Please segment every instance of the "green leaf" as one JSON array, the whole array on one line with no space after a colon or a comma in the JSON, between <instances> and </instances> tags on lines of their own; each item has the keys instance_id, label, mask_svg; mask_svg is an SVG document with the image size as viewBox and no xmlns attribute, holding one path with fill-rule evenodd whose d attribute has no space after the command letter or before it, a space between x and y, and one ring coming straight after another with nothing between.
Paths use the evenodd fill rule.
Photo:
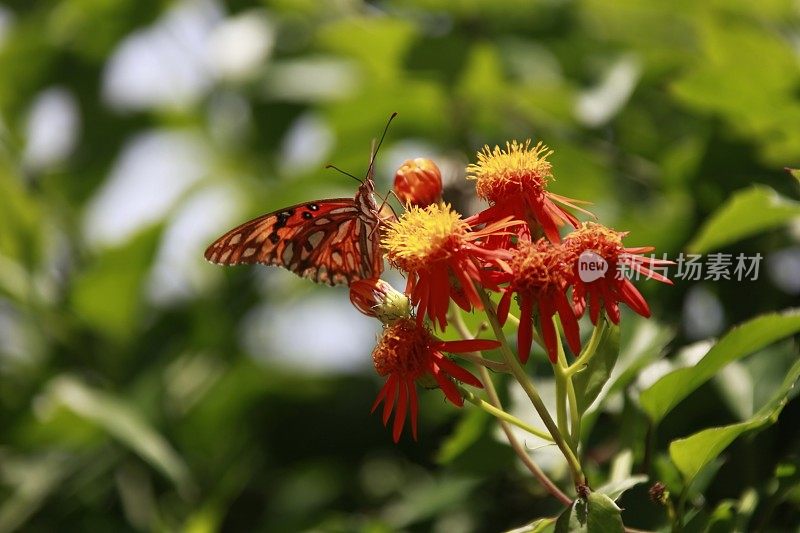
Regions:
<instances>
[{"instance_id":1,"label":"green leaf","mask_svg":"<svg viewBox=\"0 0 800 533\"><path fill-rule=\"evenodd\" d=\"M624 492L637 485L648 481L648 475L636 475L616 481L611 481L596 489L597 492L604 494L613 500L617 500Z\"/></svg>"},{"instance_id":2,"label":"green leaf","mask_svg":"<svg viewBox=\"0 0 800 533\"><path fill-rule=\"evenodd\" d=\"M506 531L506 533L546 533L555 531L554 527L556 520L555 518L540 518L542 519L537 519L521 527Z\"/></svg>"},{"instance_id":3,"label":"green leaf","mask_svg":"<svg viewBox=\"0 0 800 533\"><path fill-rule=\"evenodd\" d=\"M586 500L578 499L558 517L555 529L556 533L596 532L601 531L605 533L622 532L624 528L621 516L621 510L608 495L597 492L591 492Z\"/></svg>"},{"instance_id":4,"label":"green leaf","mask_svg":"<svg viewBox=\"0 0 800 533\"><path fill-rule=\"evenodd\" d=\"M156 249L159 227L154 227L138 235L125 245L103 252L92 265L85 269L75 282L72 303L76 312L84 322L106 336L116 340L125 340L136 334L135 324L141 313L143 291L142 286Z\"/></svg>"},{"instance_id":5,"label":"green leaf","mask_svg":"<svg viewBox=\"0 0 800 533\"><path fill-rule=\"evenodd\" d=\"M785 198L767 186L755 185L750 188L737 192L711 216L687 247L692 253L704 253L767 230L784 225L793 219L800 216L800 203Z\"/></svg>"},{"instance_id":6,"label":"green leaf","mask_svg":"<svg viewBox=\"0 0 800 533\"><path fill-rule=\"evenodd\" d=\"M686 438L674 440L669 447L670 457L689 484L703 467L716 458L731 442L744 433L753 430L762 428L775 422L787 401L787 396L800 376L800 360L790 370L781 386L771 400L751 418L743 422L726 426L711 428L701 431Z\"/></svg>"},{"instance_id":7,"label":"green leaf","mask_svg":"<svg viewBox=\"0 0 800 533\"><path fill-rule=\"evenodd\" d=\"M679 369L669 373L640 394L640 404L654 422L658 422L684 398L711 378L722 368L729 363L754 352L780 339L800 331L800 309L794 309L781 313L773 313L760 316L732 329L713 346L700 362L693 367Z\"/></svg>"},{"instance_id":8,"label":"green leaf","mask_svg":"<svg viewBox=\"0 0 800 533\"><path fill-rule=\"evenodd\" d=\"M460 420L455 430L444 442L437 455L437 461L442 464L448 464L457 458L466 450L480 439L489 417L485 412L478 409L470 409Z\"/></svg>"},{"instance_id":9,"label":"green leaf","mask_svg":"<svg viewBox=\"0 0 800 533\"><path fill-rule=\"evenodd\" d=\"M620 332L619 327L604 320L604 327L595 353L586 367L575 375L573 381L577 398L578 410L582 415L598 396L603 387L610 377L617 360L620 349Z\"/></svg>"},{"instance_id":10,"label":"green leaf","mask_svg":"<svg viewBox=\"0 0 800 533\"><path fill-rule=\"evenodd\" d=\"M96 425L130 449L148 463L161 472L175 484L179 491L186 495L191 491L192 484L187 466L165 438L153 428L133 409L121 400L107 393L90 388L76 378L69 376L62 376L54 379L49 386L50 397L57 405L62 405L79 416Z\"/></svg>"}]
</instances>

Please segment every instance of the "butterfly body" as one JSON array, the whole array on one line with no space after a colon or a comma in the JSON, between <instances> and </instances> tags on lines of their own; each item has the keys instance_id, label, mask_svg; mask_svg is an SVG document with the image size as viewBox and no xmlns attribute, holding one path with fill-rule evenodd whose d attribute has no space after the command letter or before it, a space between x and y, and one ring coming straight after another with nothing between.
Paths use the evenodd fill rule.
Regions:
<instances>
[{"instance_id":1,"label":"butterfly body","mask_svg":"<svg viewBox=\"0 0 800 533\"><path fill-rule=\"evenodd\" d=\"M383 260L380 248L378 207L374 198L374 183L370 172L353 198L327 199L299 204L266 214L245 223L229 231L212 243L205 252L205 258L214 263L228 265L259 263L284 267L302 277L331 285L348 284L358 280L378 277L383 269Z\"/></svg>"}]
</instances>

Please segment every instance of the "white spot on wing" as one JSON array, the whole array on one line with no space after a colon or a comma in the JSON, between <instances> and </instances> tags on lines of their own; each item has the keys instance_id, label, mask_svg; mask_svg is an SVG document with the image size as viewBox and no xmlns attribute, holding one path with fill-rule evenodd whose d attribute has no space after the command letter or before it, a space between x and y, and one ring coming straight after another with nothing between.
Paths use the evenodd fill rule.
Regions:
<instances>
[{"instance_id":1,"label":"white spot on wing","mask_svg":"<svg viewBox=\"0 0 800 533\"><path fill-rule=\"evenodd\" d=\"M242 254L242 257L245 258L249 257L255 254L257 248L253 247L249 247L251 248L247 248Z\"/></svg>"},{"instance_id":2,"label":"white spot on wing","mask_svg":"<svg viewBox=\"0 0 800 533\"><path fill-rule=\"evenodd\" d=\"M292 259L293 255L293 243L289 242L286 246L282 254L281 258L283 265L289 265Z\"/></svg>"},{"instance_id":3,"label":"white spot on wing","mask_svg":"<svg viewBox=\"0 0 800 533\"><path fill-rule=\"evenodd\" d=\"M234 245L238 244L241 240L242 235L243 234L239 233L230 238L229 245Z\"/></svg>"}]
</instances>

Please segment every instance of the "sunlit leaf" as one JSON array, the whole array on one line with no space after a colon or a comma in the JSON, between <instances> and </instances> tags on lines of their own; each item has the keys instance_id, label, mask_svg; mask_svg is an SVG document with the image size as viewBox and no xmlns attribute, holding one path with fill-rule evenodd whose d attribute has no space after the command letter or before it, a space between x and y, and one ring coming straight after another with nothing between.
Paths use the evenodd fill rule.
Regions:
<instances>
[{"instance_id":1,"label":"sunlit leaf","mask_svg":"<svg viewBox=\"0 0 800 533\"><path fill-rule=\"evenodd\" d=\"M669 373L640 394L640 404L654 422L658 422L683 399L711 378L723 367L729 363L752 353L780 339L800 331L800 310L792 310L782 313L774 313L760 316L732 329L714 345L704 357L694 367L682 368Z\"/></svg>"},{"instance_id":2,"label":"sunlit leaf","mask_svg":"<svg viewBox=\"0 0 800 533\"><path fill-rule=\"evenodd\" d=\"M687 247L692 253L702 253L717 249L742 239L786 224L793 219L800 217L800 203L793 201L781 196L769 187L757 185L736 193L710 217Z\"/></svg>"},{"instance_id":3,"label":"sunlit leaf","mask_svg":"<svg viewBox=\"0 0 800 533\"><path fill-rule=\"evenodd\" d=\"M561 514L557 520L555 529L556 533L594 532L599 531L611 533L616 532L622 532L624 529L621 517L621 510L608 495L597 492L591 492L586 500L578 499L566 510Z\"/></svg>"},{"instance_id":4,"label":"sunlit leaf","mask_svg":"<svg viewBox=\"0 0 800 533\"><path fill-rule=\"evenodd\" d=\"M639 484L646 483L649 478L645 475L637 475L611 482L597 488L596 491L606 495L613 500L617 500L624 492Z\"/></svg>"},{"instance_id":5,"label":"sunlit leaf","mask_svg":"<svg viewBox=\"0 0 800 533\"><path fill-rule=\"evenodd\" d=\"M675 440L669 446L670 457L689 483L707 463L715 459L731 442L744 433L774 423L787 401L787 396L800 375L800 361L798 361L788 373L784 382L771 401L766 405L753 417L741 423L720 427L706 429L686 438Z\"/></svg>"}]
</instances>

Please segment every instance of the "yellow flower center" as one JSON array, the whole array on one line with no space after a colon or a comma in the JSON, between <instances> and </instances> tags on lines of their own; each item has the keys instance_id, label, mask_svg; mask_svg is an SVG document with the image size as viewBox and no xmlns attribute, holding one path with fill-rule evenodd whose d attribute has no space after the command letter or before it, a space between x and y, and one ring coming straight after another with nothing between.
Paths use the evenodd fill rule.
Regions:
<instances>
[{"instance_id":1,"label":"yellow flower center","mask_svg":"<svg viewBox=\"0 0 800 533\"><path fill-rule=\"evenodd\" d=\"M432 336L426 328L417 325L413 319L403 318L386 327L382 336L372 355L375 368L380 377L395 374L416 378L426 371L428 359L431 355L431 348Z\"/></svg>"},{"instance_id":2,"label":"yellow flower center","mask_svg":"<svg viewBox=\"0 0 800 533\"><path fill-rule=\"evenodd\" d=\"M509 264L513 274L512 287L517 290L530 291L536 292L554 287L560 288L565 285L571 273L571 265L567 251L563 247L551 245L546 239L541 239L533 244L524 240L520 242Z\"/></svg>"},{"instance_id":3,"label":"yellow flower center","mask_svg":"<svg viewBox=\"0 0 800 533\"><path fill-rule=\"evenodd\" d=\"M401 216L398 221L390 223L382 241L390 263L397 268L406 272L418 271L433 263L447 259L460 248L469 229L468 224L448 205L433 204L425 208L413 207Z\"/></svg>"},{"instance_id":4,"label":"yellow flower center","mask_svg":"<svg viewBox=\"0 0 800 533\"><path fill-rule=\"evenodd\" d=\"M521 144L515 140L506 143L506 149L502 150L498 145L491 150L487 144L477 155L478 162L467 166L467 178L476 180L476 193L482 198L494 203L513 195L519 195L522 191L541 192L552 177L552 164L546 159L553 151L540 142L532 149L530 139Z\"/></svg>"},{"instance_id":5,"label":"yellow flower center","mask_svg":"<svg viewBox=\"0 0 800 533\"><path fill-rule=\"evenodd\" d=\"M622 240L623 234L613 230L601 224L592 222L584 222L581 227L568 235L564 241L564 247L568 249L576 257L585 251L591 251L596 253L608 261L615 261L620 254L624 252L624 248Z\"/></svg>"}]
</instances>

